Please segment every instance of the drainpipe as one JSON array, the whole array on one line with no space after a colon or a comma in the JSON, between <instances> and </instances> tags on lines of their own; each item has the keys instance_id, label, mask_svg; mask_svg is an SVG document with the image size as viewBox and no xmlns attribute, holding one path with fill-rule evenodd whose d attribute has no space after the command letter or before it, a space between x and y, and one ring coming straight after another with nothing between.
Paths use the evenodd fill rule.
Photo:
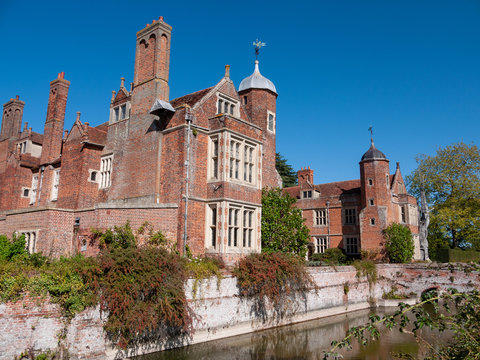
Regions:
<instances>
[{"instance_id":1,"label":"drainpipe","mask_svg":"<svg viewBox=\"0 0 480 360\"><path fill-rule=\"evenodd\" d=\"M188 212L189 190L189 170L190 148L190 142L191 124L193 120L193 116L188 108L186 110L185 119L187 123L187 151L185 165L186 172L185 181L185 202L184 223L183 246L183 255L186 256L187 238L187 232Z\"/></svg>"},{"instance_id":2,"label":"drainpipe","mask_svg":"<svg viewBox=\"0 0 480 360\"><path fill-rule=\"evenodd\" d=\"M41 169L41 173L40 180L38 190L38 205L40 205L40 200L42 187L43 179L44 174L45 166L41 166L40 171Z\"/></svg>"},{"instance_id":3,"label":"drainpipe","mask_svg":"<svg viewBox=\"0 0 480 360\"><path fill-rule=\"evenodd\" d=\"M330 221L329 210L329 206L330 202L328 201L326 202L327 210L327 235L328 247L330 247Z\"/></svg>"}]
</instances>

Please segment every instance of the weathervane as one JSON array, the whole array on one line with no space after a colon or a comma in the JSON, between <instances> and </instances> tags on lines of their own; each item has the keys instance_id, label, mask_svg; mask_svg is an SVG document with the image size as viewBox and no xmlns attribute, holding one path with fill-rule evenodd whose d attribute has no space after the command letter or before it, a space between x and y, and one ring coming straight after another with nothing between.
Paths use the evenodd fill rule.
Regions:
<instances>
[{"instance_id":1,"label":"weathervane","mask_svg":"<svg viewBox=\"0 0 480 360\"><path fill-rule=\"evenodd\" d=\"M256 60L258 60L258 56L259 54L260 48L266 46L266 43L260 41L259 42L258 37L255 42L253 42L254 47L255 45L255 52Z\"/></svg>"},{"instance_id":2,"label":"weathervane","mask_svg":"<svg viewBox=\"0 0 480 360\"><path fill-rule=\"evenodd\" d=\"M371 134L371 141L373 144L373 127L371 124L369 128L368 129L368 130Z\"/></svg>"}]
</instances>

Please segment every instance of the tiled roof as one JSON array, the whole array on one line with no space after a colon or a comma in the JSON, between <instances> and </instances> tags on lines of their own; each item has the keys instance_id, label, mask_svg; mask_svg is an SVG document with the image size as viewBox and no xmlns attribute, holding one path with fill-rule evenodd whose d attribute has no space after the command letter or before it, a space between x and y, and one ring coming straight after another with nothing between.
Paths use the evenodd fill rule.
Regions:
<instances>
[{"instance_id":1,"label":"tiled roof","mask_svg":"<svg viewBox=\"0 0 480 360\"><path fill-rule=\"evenodd\" d=\"M183 96L172 100L171 99L170 103L174 108L184 104L186 104L192 107L206 95L213 87L212 87L205 89L189 94Z\"/></svg>"},{"instance_id":2,"label":"tiled roof","mask_svg":"<svg viewBox=\"0 0 480 360\"><path fill-rule=\"evenodd\" d=\"M92 128L94 127L90 127L89 129L88 127L88 142L94 143L95 144L104 145L106 141L107 133L106 131L98 127Z\"/></svg>"},{"instance_id":3,"label":"tiled roof","mask_svg":"<svg viewBox=\"0 0 480 360\"><path fill-rule=\"evenodd\" d=\"M360 180L358 179L356 180L351 180L314 185L315 190L320 191L320 196L325 197L337 196L349 194L360 194ZM284 191L295 197L299 196L301 190L300 186L285 188Z\"/></svg>"},{"instance_id":4,"label":"tiled roof","mask_svg":"<svg viewBox=\"0 0 480 360\"><path fill-rule=\"evenodd\" d=\"M38 167L40 163L40 159L31 155L27 153L25 153L20 155L20 165L24 167L33 168L34 168Z\"/></svg>"},{"instance_id":5,"label":"tiled roof","mask_svg":"<svg viewBox=\"0 0 480 360\"><path fill-rule=\"evenodd\" d=\"M39 133L35 132L32 131L30 138L30 140L34 143L39 144L43 144L44 135Z\"/></svg>"}]
</instances>

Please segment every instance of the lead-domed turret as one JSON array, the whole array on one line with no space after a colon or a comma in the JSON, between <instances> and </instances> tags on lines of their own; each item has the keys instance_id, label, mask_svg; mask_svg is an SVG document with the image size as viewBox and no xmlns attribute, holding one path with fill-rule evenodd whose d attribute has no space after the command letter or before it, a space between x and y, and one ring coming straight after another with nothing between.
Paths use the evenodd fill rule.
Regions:
<instances>
[{"instance_id":1,"label":"lead-domed turret","mask_svg":"<svg viewBox=\"0 0 480 360\"><path fill-rule=\"evenodd\" d=\"M387 160L385 154L376 148L373 141L373 137L371 140L371 145L369 149L364 154L361 159L361 161L376 160Z\"/></svg>"},{"instance_id":2,"label":"lead-domed turret","mask_svg":"<svg viewBox=\"0 0 480 360\"><path fill-rule=\"evenodd\" d=\"M259 60L255 60L255 68L253 74L246 78L241 81L238 92L244 91L250 89L266 89L271 91L276 94L277 94L276 88L272 81L266 78L260 73L258 63L259 65Z\"/></svg>"}]
</instances>

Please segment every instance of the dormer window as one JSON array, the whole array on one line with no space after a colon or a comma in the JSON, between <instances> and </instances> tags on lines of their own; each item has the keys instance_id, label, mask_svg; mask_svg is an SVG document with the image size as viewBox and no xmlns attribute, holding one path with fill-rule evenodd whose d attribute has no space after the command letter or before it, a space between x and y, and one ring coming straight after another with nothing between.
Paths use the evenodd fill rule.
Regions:
<instances>
[{"instance_id":1,"label":"dormer window","mask_svg":"<svg viewBox=\"0 0 480 360\"><path fill-rule=\"evenodd\" d=\"M238 101L223 94L218 93L217 96L218 97L217 102L217 114L227 114L235 117L239 117L239 103Z\"/></svg>"},{"instance_id":2,"label":"dormer window","mask_svg":"<svg viewBox=\"0 0 480 360\"><path fill-rule=\"evenodd\" d=\"M130 112L130 104L131 103L127 102L126 103L113 107L111 111L110 121L111 123L123 120L129 118Z\"/></svg>"},{"instance_id":3,"label":"dormer window","mask_svg":"<svg viewBox=\"0 0 480 360\"><path fill-rule=\"evenodd\" d=\"M21 153L22 154L27 152L27 141L24 141L18 144L18 149L19 153Z\"/></svg>"},{"instance_id":4,"label":"dormer window","mask_svg":"<svg viewBox=\"0 0 480 360\"><path fill-rule=\"evenodd\" d=\"M309 191L303 191L303 198L312 198L312 190L307 190Z\"/></svg>"}]
</instances>

